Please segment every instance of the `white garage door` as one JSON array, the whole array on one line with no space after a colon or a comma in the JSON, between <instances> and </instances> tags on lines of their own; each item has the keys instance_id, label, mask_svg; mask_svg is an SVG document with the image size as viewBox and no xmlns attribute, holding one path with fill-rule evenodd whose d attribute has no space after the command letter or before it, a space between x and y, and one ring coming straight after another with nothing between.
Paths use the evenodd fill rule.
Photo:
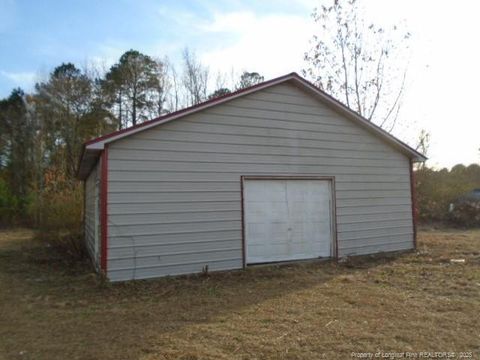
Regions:
<instances>
[{"instance_id":1,"label":"white garage door","mask_svg":"<svg viewBox=\"0 0 480 360\"><path fill-rule=\"evenodd\" d=\"M244 189L244 198L246 254L247 263L257 263L325 257L331 256L332 236L331 217L332 211L330 182L323 180L245 180Z\"/></svg>"}]
</instances>

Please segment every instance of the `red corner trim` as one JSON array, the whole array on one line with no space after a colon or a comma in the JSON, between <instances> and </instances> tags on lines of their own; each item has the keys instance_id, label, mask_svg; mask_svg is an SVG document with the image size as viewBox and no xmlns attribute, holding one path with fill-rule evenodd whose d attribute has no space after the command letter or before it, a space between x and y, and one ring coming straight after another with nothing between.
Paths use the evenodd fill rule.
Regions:
<instances>
[{"instance_id":1,"label":"red corner trim","mask_svg":"<svg viewBox=\"0 0 480 360\"><path fill-rule=\"evenodd\" d=\"M108 146L105 147L102 153L101 172L101 257L100 261L101 269L105 274L107 271L107 250L108 228L108 166Z\"/></svg>"},{"instance_id":2,"label":"red corner trim","mask_svg":"<svg viewBox=\"0 0 480 360\"><path fill-rule=\"evenodd\" d=\"M417 249L417 221L418 213L416 199L416 193L415 176L413 168L413 163L414 163L412 159L410 159L410 176L411 196L412 214L413 236L414 249Z\"/></svg>"}]
</instances>

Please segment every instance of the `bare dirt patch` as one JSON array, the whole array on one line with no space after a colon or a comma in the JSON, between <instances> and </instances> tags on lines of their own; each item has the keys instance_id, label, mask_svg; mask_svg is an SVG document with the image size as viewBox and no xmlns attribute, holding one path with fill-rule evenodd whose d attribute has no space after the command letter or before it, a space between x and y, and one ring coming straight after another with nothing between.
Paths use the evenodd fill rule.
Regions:
<instances>
[{"instance_id":1,"label":"bare dirt patch","mask_svg":"<svg viewBox=\"0 0 480 360\"><path fill-rule=\"evenodd\" d=\"M26 230L0 231L0 359L309 359L350 359L352 352L401 352L440 351L473 352L473 358L480 357L480 231L425 231L420 233L418 251L409 253L355 258L345 263L325 262L254 268L245 271L114 284L105 283L94 274L86 263L66 263L50 249L32 239L32 232ZM460 264L450 259L465 259Z\"/></svg>"}]
</instances>

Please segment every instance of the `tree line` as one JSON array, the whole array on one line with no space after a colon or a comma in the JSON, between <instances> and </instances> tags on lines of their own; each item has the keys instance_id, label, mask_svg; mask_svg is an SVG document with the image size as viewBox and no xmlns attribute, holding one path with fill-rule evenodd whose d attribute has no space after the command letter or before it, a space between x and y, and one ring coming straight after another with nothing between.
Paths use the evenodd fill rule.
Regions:
<instances>
[{"instance_id":1,"label":"tree line","mask_svg":"<svg viewBox=\"0 0 480 360\"><path fill-rule=\"evenodd\" d=\"M244 72L239 76L211 72L189 49L184 49L178 71L168 60L152 57L134 50L127 51L108 69L90 65L81 68L71 63L60 64L43 81L39 81L32 92L26 93L21 89L14 89L7 98L0 100L0 225L22 223L36 226L73 227L82 212L82 192L75 175L82 145L86 140L145 121L264 81L263 76L255 72ZM351 0L344 2L325 0L311 13L316 26L308 51L304 53L305 66L303 72L314 84L369 120L389 131L393 130L399 118L406 81L410 33L401 26L395 25L387 28L366 21L362 0ZM439 191L447 192L448 185L435 187L432 179L449 185L459 174L457 170L435 170L420 166L417 170L421 216L423 220L445 218L445 204L459 194L460 188L442 198ZM423 153L427 153L430 134L422 129L416 148ZM461 187L462 191L475 184L465 181Z\"/></svg>"},{"instance_id":2,"label":"tree line","mask_svg":"<svg viewBox=\"0 0 480 360\"><path fill-rule=\"evenodd\" d=\"M104 70L95 66L78 67L70 62L58 66L28 94L20 89L14 89L9 97L0 101L0 223L25 221L37 226L43 223L55 222L54 209L61 215L74 211L81 211L81 191L74 177L82 143L88 139L144 121L263 81L263 75L245 72L238 78L221 74L214 74L188 49L184 49L179 72L167 59L160 59L132 50L125 52L112 67ZM390 131L395 126L402 102L407 62L402 55L407 48L410 34L399 25L387 28L367 22L361 0L337 1L323 0L312 14L316 27L310 49L304 54L305 66L303 73L320 88L335 97L361 115ZM73 203L72 198L80 202L77 207L64 208L65 204ZM61 224L68 223L59 219Z\"/></svg>"},{"instance_id":3,"label":"tree line","mask_svg":"<svg viewBox=\"0 0 480 360\"><path fill-rule=\"evenodd\" d=\"M466 166L462 164L457 164L449 170L445 168L441 169L434 169L423 166L418 169L415 173L417 204L419 219L422 223L431 223L448 224L471 227L480 227L480 199L469 202L463 202L459 203L462 197L476 189L480 189L480 165L474 164Z\"/></svg>"},{"instance_id":4,"label":"tree line","mask_svg":"<svg viewBox=\"0 0 480 360\"><path fill-rule=\"evenodd\" d=\"M37 83L30 94L15 88L7 98L0 100L0 225L23 224L38 226L62 222L69 226L65 219L70 212L74 219L81 210L81 190L75 176L83 143L89 139L145 121L255 84L264 80L263 76L255 72L243 72L238 79L231 78L229 87L225 75L217 74L217 80L212 87L209 68L200 62L192 51L186 49L183 53L182 67L179 74L166 59L158 59L134 50L126 51L115 64L105 71L95 66L81 68L71 63L63 63L53 69L46 79Z\"/></svg>"}]
</instances>

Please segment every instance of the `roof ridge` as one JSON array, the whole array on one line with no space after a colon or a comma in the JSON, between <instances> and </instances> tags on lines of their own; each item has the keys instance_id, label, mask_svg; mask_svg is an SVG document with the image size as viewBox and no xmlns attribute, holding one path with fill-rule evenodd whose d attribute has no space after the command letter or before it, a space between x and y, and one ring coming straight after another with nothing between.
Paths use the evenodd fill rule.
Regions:
<instances>
[{"instance_id":1,"label":"roof ridge","mask_svg":"<svg viewBox=\"0 0 480 360\"><path fill-rule=\"evenodd\" d=\"M293 80L295 86L306 92L311 96L315 97L321 102L330 107L335 111L361 126L374 135L379 137L390 145L406 155L410 158L419 161L423 161L427 158L422 154L380 127L362 116L319 88L314 84L302 77L297 72L292 72L285 75L278 77L211 99L205 101L155 118L136 125L107 134L90 140L84 143L77 173L80 174L81 166L85 155L88 150L95 152L102 151L108 143L153 127L209 108L244 95L256 92L284 82Z\"/></svg>"}]
</instances>

